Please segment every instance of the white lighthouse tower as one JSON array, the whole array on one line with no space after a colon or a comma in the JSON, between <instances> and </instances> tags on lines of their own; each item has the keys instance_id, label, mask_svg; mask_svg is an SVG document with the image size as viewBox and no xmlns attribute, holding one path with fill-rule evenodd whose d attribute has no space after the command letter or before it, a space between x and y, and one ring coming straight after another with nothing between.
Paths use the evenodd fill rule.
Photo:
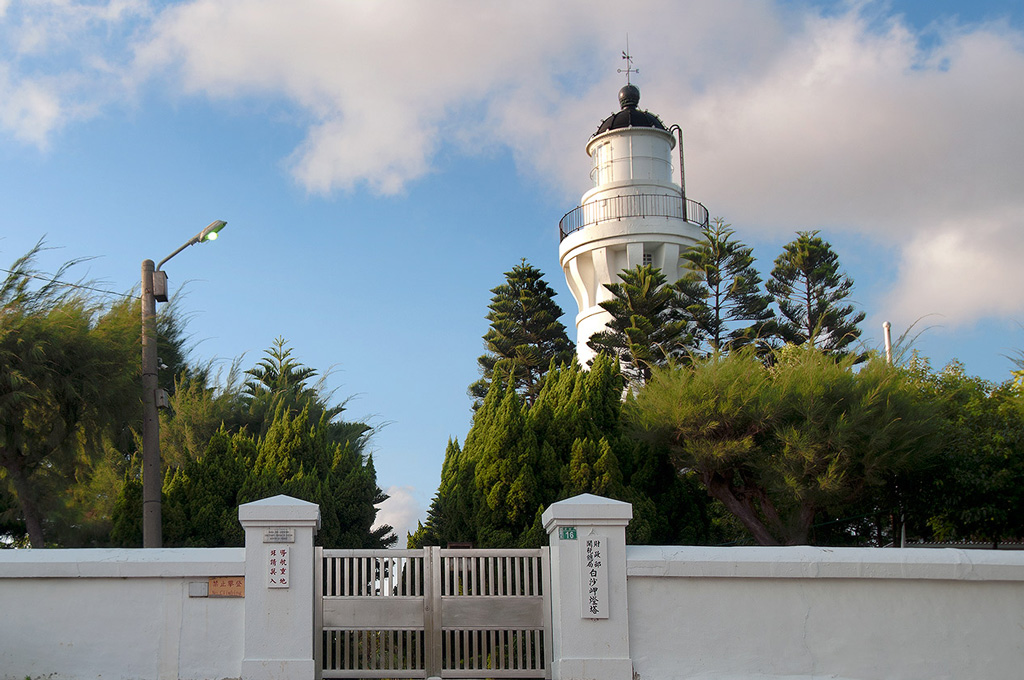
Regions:
<instances>
[{"instance_id":1,"label":"white lighthouse tower","mask_svg":"<svg viewBox=\"0 0 1024 680\"><path fill-rule=\"evenodd\" d=\"M591 175L594 186L582 196L581 205L565 215L559 223L560 236L559 259L570 289L579 307L576 319L578 359L585 367L595 354L586 344L593 334L604 329L611 316L599 304L613 297L604 284L620 281L619 271L649 264L660 268L670 283L680 278L680 255L700 238L700 229L708 224L708 212L702 204L685 197L681 130L679 134L680 184L672 182L671 151L677 144L671 130L679 130L678 125L667 130L658 116L638 108L640 92L636 85L628 84L619 91L620 111L604 120L587 144L586 151L593 160Z\"/></svg>"}]
</instances>

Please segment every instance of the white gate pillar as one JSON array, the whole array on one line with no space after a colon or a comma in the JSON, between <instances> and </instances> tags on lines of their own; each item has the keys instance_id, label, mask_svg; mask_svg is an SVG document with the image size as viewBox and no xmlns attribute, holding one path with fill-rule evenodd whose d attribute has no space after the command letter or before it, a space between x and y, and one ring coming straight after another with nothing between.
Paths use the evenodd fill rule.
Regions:
<instances>
[{"instance_id":1,"label":"white gate pillar","mask_svg":"<svg viewBox=\"0 0 1024 680\"><path fill-rule=\"evenodd\" d=\"M543 514L542 521L550 537L553 659L552 664L552 680L633 680L633 671L629 651L629 639L626 581L625 528L632 516L632 504L588 494L584 494L551 505Z\"/></svg>"},{"instance_id":2,"label":"white gate pillar","mask_svg":"<svg viewBox=\"0 0 1024 680\"><path fill-rule=\"evenodd\" d=\"M314 537L320 525L319 505L282 495L239 506L239 519L245 531L245 616L244 653L241 670L243 680L312 680L316 674L313 645L314 579Z\"/></svg>"}]
</instances>

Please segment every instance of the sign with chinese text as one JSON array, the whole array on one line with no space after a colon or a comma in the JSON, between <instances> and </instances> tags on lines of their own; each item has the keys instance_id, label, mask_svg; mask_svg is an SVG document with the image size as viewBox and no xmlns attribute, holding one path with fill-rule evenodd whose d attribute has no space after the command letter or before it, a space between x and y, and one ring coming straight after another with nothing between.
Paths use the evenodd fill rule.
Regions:
<instances>
[{"instance_id":1,"label":"sign with chinese text","mask_svg":"<svg viewBox=\"0 0 1024 680\"><path fill-rule=\"evenodd\" d=\"M290 576L291 546L283 544L271 544L267 546L267 556L268 560L267 565L267 588L288 588L290 583Z\"/></svg>"},{"instance_id":2,"label":"sign with chinese text","mask_svg":"<svg viewBox=\"0 0 1024 680\"><path fill-rule=\"evenodd\" d=\"M244 597L244 577L210 577L208 584L208 597Z\"/></svg>"},{"instance_id":3,"label":"sign with chinese text","mask_svg":"<svg viewBox=\"0 0 1024 680\"><path fill-rule=\"evenodd\" d=\"M575 527L559 527L559 539L564 540L577 540L577 531Z\"/></svg>"},{"instance_id":4,"label":"sign with chinese text","mask_svg":"<svg viewBox=\"0 0 1024 680\"><path fill-rule=\"evenodd\" d=\"M581 555L582 612L581 618L590 619L609 619L608 604L608 579L606 567L607 562L606 555L608 541L606 536L590 534L580 543Z\"/></svg>"}]
</instances>

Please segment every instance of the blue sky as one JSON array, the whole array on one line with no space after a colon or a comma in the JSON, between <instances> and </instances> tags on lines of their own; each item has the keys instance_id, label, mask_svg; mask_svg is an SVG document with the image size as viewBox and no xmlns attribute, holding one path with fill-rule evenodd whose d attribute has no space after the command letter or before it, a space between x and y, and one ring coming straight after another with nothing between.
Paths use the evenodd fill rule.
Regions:
<instances>
[{"instance_id":1,"label":"blue sky","mask_svg":"<svg viewBox=\"0 0 1024 680\"><path fill-rule=\"evenodd\" d=\"M166 265L172 292L183 287L197 359L254 361L281 335L305 364L332 372L328 382L339 398L351 396L349 414L378 426L373 445L379 483L393 494L382 515L404 530L421 518L436 488L447 439L464 437L471 421L466 386L476 379L490 291L522 257L546 272L571 329L576 310L557 263L557 222L590 186L584 145L602 118L616 109L627 32L643 106L686 131L687 192L732 225L766 269L796 230L821 229L854 279L868 346L880 347L882 320L891 320L898 335L918 318L927 329L915 345L939 367L957 356L971 373L1002 381L1013 367L1006 357L1024 346L1024 8L1019 2L636 1L624 13L620 2L376 2L236 0L157 1L0 0L0 265L6 266L43 236L54 247L40 263L51 271L66 259L94 256L78 270L108 291L127 292L137 285L142 259L161 260L215 218L229 221L218 243L189 248Z\"/></svg>"}]
</instances>

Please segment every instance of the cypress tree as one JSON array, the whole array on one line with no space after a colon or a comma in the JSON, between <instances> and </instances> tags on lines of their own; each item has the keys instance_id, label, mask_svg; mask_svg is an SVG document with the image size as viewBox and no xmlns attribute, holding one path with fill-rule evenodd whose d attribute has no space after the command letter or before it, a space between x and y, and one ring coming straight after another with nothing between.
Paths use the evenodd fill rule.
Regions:
<instances>
[{"instance_id":1,"label":"cypress tree","mask_svg":"<svg viewBox=\"0 0 1024 680\"><path fill-rule=\"evenodd\" d=\"M327 547L368 548L386 547L396 540L388 525L382 530L371 530L377 511L375 506L387 498L376 484L372 459L368 457L364 460L360 452L351 446L332 441L327 435L326 415L321 415L319 422L311 423L308 405L294 418L286 407L280 407L275 418L259 446L259 454L240 492L243 502L281 493L319 504L321 512L321 527L317 538Z\"/></svg>"},{"instance_id":2,"label":"cypress tree","mask_svg":"<svg viewBox=\"0 0 1024 680\"><path fill-rule=\"evenodd\" d=\"M311 416L312 405L307 402L297 414L285 403L279 403L263 437L258 439L244 430L231 434L224 428L212 437L204 453L167 475L164 486L165 504L163 514L165 544L169 546L208 546L241 545L244 536L237 521L237 505L284 493L320 505L321 525L317 540L326 547L363 548L384 548L397 540L388 524L374 528L378 505L388 497L378 488L372 457L362 455L362 439L339 441L323 409L316 421ZM131 479L124 486L115 506L112 540L119 545L136 545L141 539L141 484Z\"/></svg>"},{"instance_id":3,"label":"cypress tree","mask_svg":"<svg viewBox=\"0 0 1024 680\"><path fill-rule=\"evenodd\" d=\"M477 412L463 447L449 441L440 485L425 522L409 539L410 547L468 541L479 547L533 547L547 542L539 517L550 503L581 493L596 493L634 503L634 520L626 530L630 542L707 542L706 496L679 478L668 460L667 450L633 441L621 432L620 417L624 380L616 359L599 354L589 372L576 364L550 369L533 405L526 404L514 390L495 383Z\"/></svg>"},{"instance_id":4,"label":"cypress tree","mask_svg":"<svg viewBox=\"0 0 1024 680\"><path fill-rule=\"evenodd\" d=\"M163 512L164 541L167 546L200 546L205 547L238 546L244 542L244 534L237 518L237 510L240 500L240 491L257 455L255 443L244 433L232 435L222 429L211 438L201 458L190 460L165 480Z\"/></svg>"}]
</instances>

